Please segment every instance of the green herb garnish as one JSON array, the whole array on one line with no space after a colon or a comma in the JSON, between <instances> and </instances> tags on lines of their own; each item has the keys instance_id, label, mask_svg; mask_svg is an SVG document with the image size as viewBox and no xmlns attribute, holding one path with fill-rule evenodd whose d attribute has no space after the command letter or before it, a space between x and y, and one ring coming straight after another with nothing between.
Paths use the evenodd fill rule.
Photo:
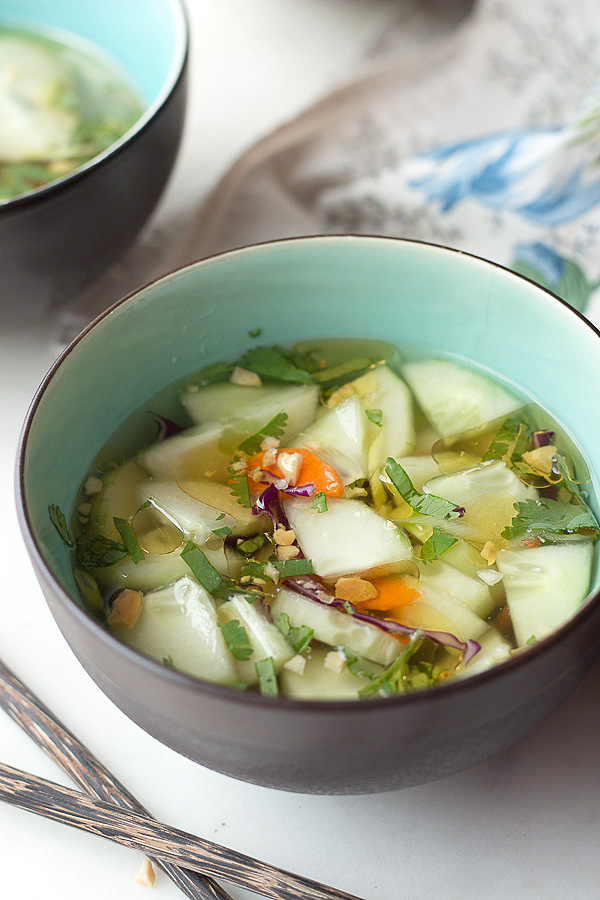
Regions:
<instances>
[{"instance_id":1,"label":"green herb garnish","mask_svg":"<svg viewBox=\"0 0 600 900\"><path fill-rule=\"evenodd\" d=\"M462 512L456 504L432 494L423 494L417 491L405 470L393 458L389 457L386 463L385 470L395 488L405 501L418 513L438 518L445 518L450 519L459 517Z\"/></svg>"},{"instance_id":2,"label":"green herb garnish","mask_svg":"<svg viewBox=\"0 0 600 900\"><path fill-rule=\"evenodd\" d=\"M314 635L314 631L306 625L292 627L288 614L282 612L279 619L275 620L275 624L287 639L297 654L301 654L309 647Z\"/></svg>"},{"instance_id":3,"label":"green herb garnish","mask_svg":"<svg viewBox=\"0 0 600 900\"><path fill-rule=\"evenodd\" d=\"M162 662L163 666L164 666L171 669L175 669L175 666L171 655L162 658Z\"/></svg>"},{"instance_id":4,"label":"green herb garnish","mask_svg":"<svg viewBox=\"0 0 600 900\"><path fill-rule=\"evenodd\" d=\"M373 366L377 361L369 358L355 358L330 367L316 370L312 374L312 381L316 383L323 384L341 379L345 381L351 380L351 376L355 376Z\"/></svg>"},{"instance_id":5,"label":"green herb garnish","mask_svg":"<svg viewBox=\"0 0 600 900\"><path fill-rule=\"evenodd\" d=\"M242 567L242 577L249 576L252 578L258 577L264 579L272 580L265 570L266 566L270 564L277 570L282 578L290 578L314 573L311 560L307 559L276 560L272 559L264 562L258 562L254 560L249 560L247 564Z\"/></svg>"},{"instance_id":6,"label":"green herb garnish","mask_svg":"<svg viewBox=\"0 0 600 900\"><path fill-rule=\"evenodd\" d=\"M255 328L257 329L253 329L248 332L248 336L252 338L256 338L260 336L262 332L262 328Z\"/></svg>"},{"instance_id":7,"label":"green herb garnish","mask_svg":"<svg viewBox=\"0 0 600 900\"><path fill-rule=\"evenodd\" d=\"M236 548L240 553L247 557L251 556L261 548L269 541L265 533L260 533L252 537L245 539L238 544Z\"/></svg>"},{"instance_id":8,"label":"green herb garnish","mask_svg":"<svg viewBox=\"0 0 600 900\"><path fill-rule=\"evenodd\" d=\"M286 425L288 417L285 412L280 412L273 417L267 424L256 433L247 438L239 445L238 449L247 455L252 456L260 451L262 442L267 437L279 438L283 435Z\"/></svg>"},{"instance_id":9,"label":"green herb garnish","mask_svg":"<svg viewBox=\"0 0 600 900\"><path fill-rule=\"evenodd\" d=\"M383 413L381 409L366 409L365 413L368 419L374 424L379 427L383 427L382 426Z\"/></svg>"},{"instance_id":10,"label":"green herb garnish","mask_svg":"<svg viewBox=\"0 0 600 900\"><path fill-rule=\"evenodd\" d=\"M260 692L263 696L268 696L277 697L279 693L276 673L272 657L268 657L255 663L255 668L257 673Z\"/></svg>"},{"instance_id":11,"label":"green herb garnish","mask_svg":"<svg viewBox=\"0 0 600 900\"><path fill-rule=\"evenodd\" d=\"M115 564L129 555L127 550L123 544L112 540L102 535L96 535L89 537L78 537L76 548L77 563L83 568L107 567Z\"/></svg>"},{"instance_id":12,"label":"green herb garnish","mask_svg":"<svg viewBox=\"0 0 600 900\"><path fill-rule=\"evenodd\" d=\"M513 504L516 512L511 524L503 530L502 536L510 540L521 538L536 532L545 532L551 534L570 534L591 532L591 536L595 539L598 535L600 527L593 514L589 508L583 504L577 505L561 501L543 498L544 499L531 499Z\"/></svg>"},{"instance_id":13,"label":"green herb garnish","mask_svg":"<svg viewBox=\"0 0 600 900\"><path fill-rule=\"evenodd\" d=\"M66 518L58 505L48 505L48 511L50 519L64 543L70 548L75 547L75 540L70 531Z\"/></svg>"},{"instance_id":14,"label":"green herb garnish","mask_svg":"<svg viewBox=\"0 0 600 900\"><path fill-rule=\"evenodd\" d=\"M114 524L122 539L125 548L128 554L136 565L144 560L144 552L141 547L134 530L128 521L119 517L113 517ZM144 508L149 504L147 503L140 508Z\"/></svg>"},{"instance_id":15,"label":"green herb garnish","mask_svg":"<svg viewBox=\"0 0 600 900\"><path fill-rule=\"evenodd\" d=\"M221 362L207 367L201 370L196 377L198 378L200 384L203 385L217 380L232 372L234 367L234 364Z\"/></svg>"},{"instance_id":16,"label":"green herb garnish","mask_svg":"<svg viewBox=\"0 0 600 900\"><path fill-rule=\"evenodd\" d=\"M391 696L408 692L412 687L409 677L409 664L411 659L421 646L425 638L421 630L417 629L413 634L405 650L374 679L359 691L359 697L368 698L375 696Z\"/></svg>"},{"instance_id":17,"label":"green herb garnish","mask_svg":"<svg viewBox=\"0 0 600 900\"><path fill-rule=\"evenodd\" d=\"M323 513L328 511L327 501L326 496L324 490L316 493L313 499L311 506L314 509L319 513Z\"/></svg>"},{"instance_id":18,"label":"green herb garnish","mask_svg":"<svg viewBox=\"0 0 600 900\"><path fill-rule=\"evenodd\" d=\"M232 534L232 530L229 526L225 526L214 530L213 528L212 533L218 537L224 538Z\"/></svg>"},{"instance_id":19,"label":"green herb garnish","mask_svg":"<svg viewBox=\"0 0 600 900\"><path fill-rule=\"evenodd\" d=\"M211 595L218 596L223 596L230 588L230 582L224 579L218 571L210 562L202 550L192 542L188 541L181 553L181 557L191 570L193 574L198 581Z\"/></svg>"},{"instance_id":20,"label":"green herb garnish","mask_svg":"<svg viewBox=\"0 0 600 900\"><path fill-rule=\"evenodd\" d=\"M235 619L229 621L221 626L221 632L228 648L235 658L240 661L247 661L253 652L253 649L249 641L246 628L240 624L239 620Z\"/></svg>"},{"instance_id":21,"label":"green herb garnish","mask_svg":"<svg viewBox=\"0 0 600 900\"><path fill-rule=\"evenodd\" d=\"M251 508L250 492L249 487L247 471L239 472L235 471L231 465L228 470L230 474L229 488L231 493L240 505L246 508ZM239 462L239 457L235 456L232 462L234 463Z\"/></svg>"},{"instance_id":22,"label":"green herb garnish","mask_svg":"<svg viewBox=\"0 0 600 900\"><path fill-rule=\"evenodd\" d=\"M512 415L503 421L483 456L481 461L487 461L504 459L509 464L515 459L520 458L530 445L531 439L531 434L534 429L534 425L529 415L523 410L517 415Z\"/></svg>"},{"instance_id":23,"label":"green herb garnish","mask_svg":"<svg viewBox=\"0 0 600 900\"><path fill-rule=\"evenodd\" d=\"M431 535L422 546L421 550L420 559L426 563L436 560L447 550L457 542L457 539L439 529L434 527Z\"/></svg>"},{"instance_id":24,"label":"green herb garnish","mask_svg":"<svg viewBox=\"0 0 600 900\"><path fill-rule=\"evenodd\" d=\"M278 347L262 347L249 350L243 358L242 365L246 368L259 374L276 380L299 383L307 383L312 381L312 375L304 369L296 367L288 356Z\"/></svg>"}]
</instances>

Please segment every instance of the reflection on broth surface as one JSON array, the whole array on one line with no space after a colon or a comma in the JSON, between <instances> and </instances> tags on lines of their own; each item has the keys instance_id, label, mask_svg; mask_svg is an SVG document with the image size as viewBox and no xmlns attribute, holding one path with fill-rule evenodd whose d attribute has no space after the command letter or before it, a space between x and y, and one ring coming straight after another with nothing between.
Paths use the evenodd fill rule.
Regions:
<instances>
[{"instance_id":1,"label":"reflection on broth surface","mask_svg":"<svg viewBox=\"0 0 600 900\"><path fill-rule=\"evenodd\" d=\"M131 418L98 454L98 468L85 480L71 527L56 506L50 516L72 550L77 582L88 607L119 639L167 666L233 688L302 699L361 699L406 693L477 673L509 659L560 626L578 609L587 594L598 524L589 506L589 472L571 439L544 410L467 364L439 358L420 358L384 342L323 340L287 348L255 346L238 361L214 365L162 392Z\"/></svg>"}]
</instances>

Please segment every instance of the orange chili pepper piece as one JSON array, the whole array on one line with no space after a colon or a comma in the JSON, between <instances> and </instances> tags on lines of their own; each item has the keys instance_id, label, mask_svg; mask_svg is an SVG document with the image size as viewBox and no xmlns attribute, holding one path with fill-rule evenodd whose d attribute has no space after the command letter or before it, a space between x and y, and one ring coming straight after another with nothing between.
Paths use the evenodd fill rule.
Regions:
<instances>
[{"instance_id":1,"label":"orange chili pepper piece","mask_svg":"<svg viewBox=\"0 0 600 900\"><path fill-rule=\"evenodd\" d=\"M334 468L317 457L314 453L304 448L280 448L278 452L299 453L302 457L302 464L297 481L297 486L310 483L314 484L315 493L323 492L328 497L335 498L343 496L344 488L340 476ZM267 483L253 481L251 474L255 468L262 468L278 478L284 478L282 473L276 464L264 466L263 461L264 453L262 452L249 459L247 465L249 486L251 492L261 491Z\"/></svg>"}]
</instances>

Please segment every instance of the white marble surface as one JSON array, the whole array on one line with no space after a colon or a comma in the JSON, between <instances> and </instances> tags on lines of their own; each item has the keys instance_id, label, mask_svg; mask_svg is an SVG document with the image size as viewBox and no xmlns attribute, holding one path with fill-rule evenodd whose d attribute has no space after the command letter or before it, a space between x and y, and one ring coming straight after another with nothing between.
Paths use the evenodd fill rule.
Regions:
<instances>
[{"instance_id":1,"label":"white marble surface","mask_svg":"<svg viewBox=\"0 0 600 900\"><path fill-rule=\"evenodd\" d=\"M587 900L600 894L600 761L600 665L596 665L581 686L559 710L516 747L467 772L433 784L399 792L363 797L315 797L286 794L239 783L190 763L145 734L109 702L79 666L50 616L29 564L18 529L13 500L13 466L19 431L29 400L57 350L50 338L56 321L49 319L0 337L0 497L0 546L5 568L1 598L0 655L157 817L190 831L373 900L466 900L528 898ZM190 0L194 32L193 113L183 153L198 160L198 194L206 191L235 155L266 130L293 114L327 85L362 42L371 17L390 4L368 0ZM7 900L97 900L151 897L161 900L182 896L160 873L152 894L133 883L142 858L136 853L0 804L0 897ZM4 714L0 713L0 760L66 784L60 772ZM251 893L231 888L234 900L250 899ZM170 193L179 190L177 176Z\"/></svg>"}]
</instances>

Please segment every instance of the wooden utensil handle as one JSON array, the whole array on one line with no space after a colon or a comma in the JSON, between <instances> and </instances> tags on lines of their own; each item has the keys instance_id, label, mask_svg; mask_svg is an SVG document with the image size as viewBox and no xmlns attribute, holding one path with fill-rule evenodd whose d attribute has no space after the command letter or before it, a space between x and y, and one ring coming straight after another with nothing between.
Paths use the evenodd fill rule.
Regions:
<instances>
[{"instance_id":1,"label":"wooden utensil handle","mask_svg":"<svg viewBox=\"0 0 600 900\"><path fill-rule=\"evenodd\" d=\"M87 793L101 800L105 800L123 808L133 810L150 818L150 814L136 799L52 713L35 694L34 695L0 659L0 705L8 714L63 770L69 777ZM190 900L232 900L229 894L213 881L195 872L187 871L163 860L152 859Z\"/></svg>"},{"instance_id":2,"label":"wooden utensil handle","mask_svg":"<svg viewBox=\"0 0 600 900\"><path fill-rule=\"evenodd\" d=\"M170 862L250 890L273 900L362 900L360 898L281 869L228 848L220 846L181 830L156 822L134 811L122 809L104 801L89 798L75 791L5 765L0 765L0 799L55 821L70 825Z\"/></svg>"}]
</instances>

